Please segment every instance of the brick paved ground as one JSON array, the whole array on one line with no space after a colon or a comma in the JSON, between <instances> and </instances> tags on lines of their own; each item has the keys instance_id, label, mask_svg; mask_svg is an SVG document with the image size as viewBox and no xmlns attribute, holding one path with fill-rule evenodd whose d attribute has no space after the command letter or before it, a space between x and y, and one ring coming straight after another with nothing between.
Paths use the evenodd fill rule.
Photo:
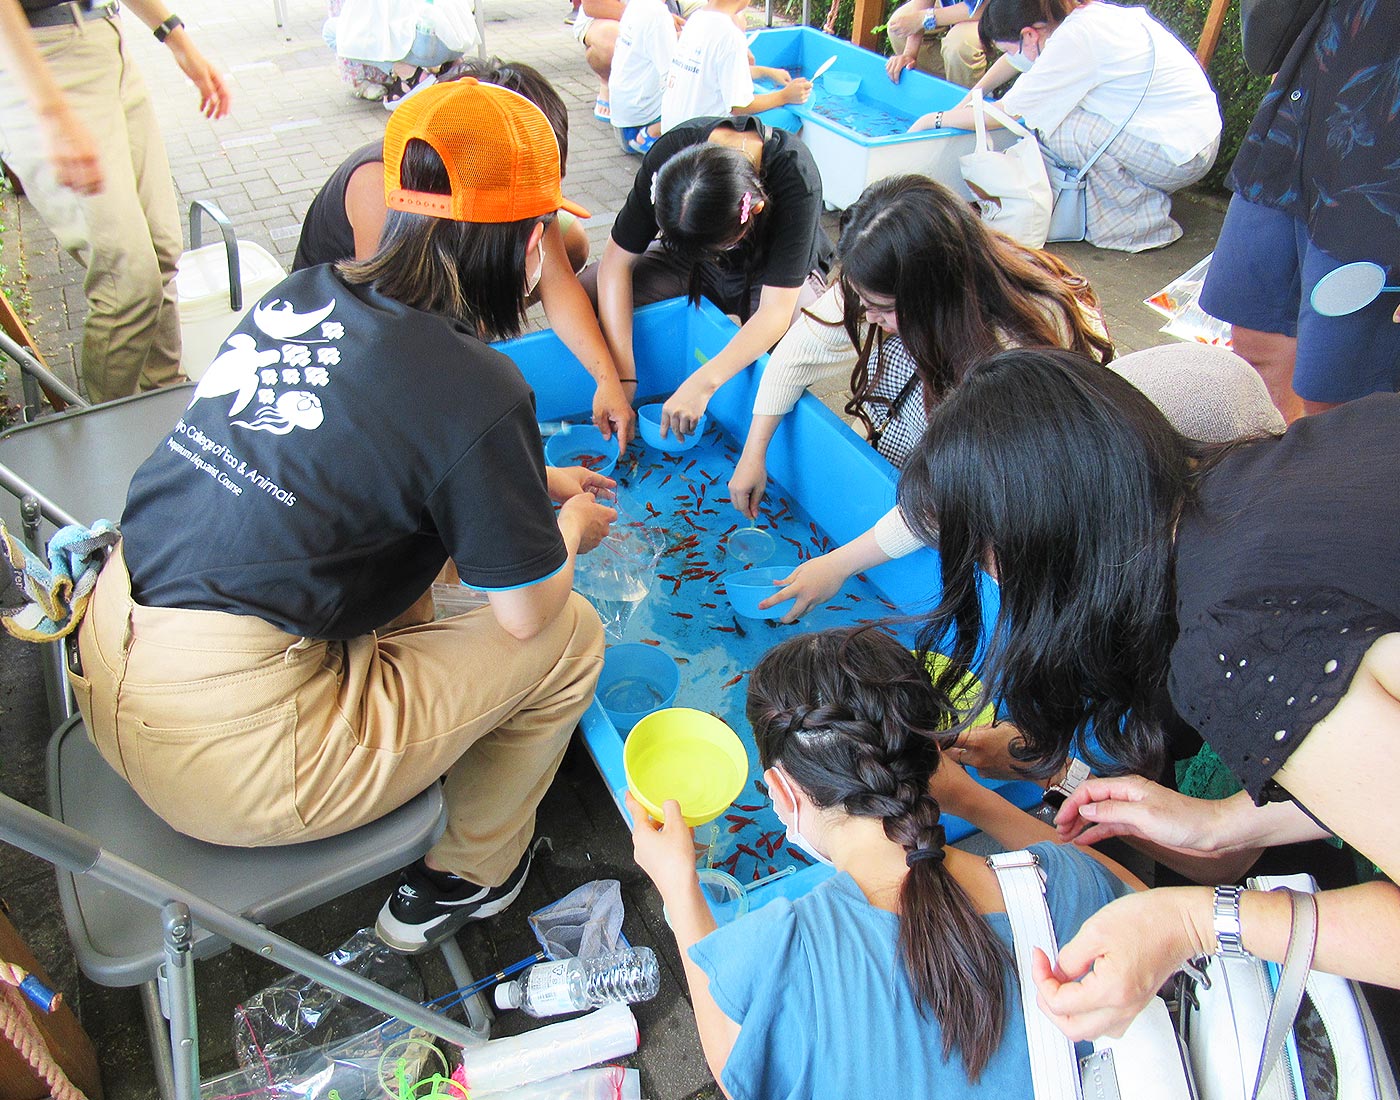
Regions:
<instances>
[{"instance_id":1,"label":"brick paved ground","mask_svg":"<svg viewBox=\"0 0 1400 1100\"><path fill-rule=\"evenodd\" d=\"M231 118L213 124L198 115L195 94L161 48L137 27L131 46L154 92L181 202L212 197L233 219L240 234L261 244L289 266L303 214L317 188L348 151L383 132L383 107L354 99L341 84L319 35L324 12L321 0L290 0L286 32L276 29L270 1L182 0L178 9L203 50L230 72L235 89ZM628 839L584 752L575 748L541 811L541 832L554 838L515 911L462 937L468 956L480 971L525 955L532 944L516 912L527 912L591 878L611 876L623 880L630 938L657 946L668 967L660 998L639 1009L644 1043L635 1063L642 1069L646 1094L659 1100L716 1096L699 1053L679 968L652 891L630 862ZM563 19L565 0L488 1L487 48L503 57L533 63L550 77L570 107L572 130L567 192L596 213L588 229L597 254L638 164L620 151L610 129L591 118L595 84ZM109 1098L126 1100L153 1095L137 1001L133 992L101 990L76 975L56 913L51 874L38 861L0 852L0 890L99 1044ZM8 268L7 284L28 296L35 334L51 364L73 382L83 308L80 273L25 203L6 195L0 220L0 259ZM1133 257L1072 245L1058 250L1089 277L1106 303L1111 331L1125 352L1164 341L1140 300L1210 251L1224 207L1214 198L1194 196L1176 203L1188 237L1167 250ZM30 801L41 800L45 722L36 658L28 649L0 636L0 787ZM219 1070L229 1064L229 1007L272 977L274 970L238 951L201 966L200 1008L208 1067ZM284 932L315 950L327 950L371 918L390 885L384 881L289 925Z\"/></svg>"}]
</instances>

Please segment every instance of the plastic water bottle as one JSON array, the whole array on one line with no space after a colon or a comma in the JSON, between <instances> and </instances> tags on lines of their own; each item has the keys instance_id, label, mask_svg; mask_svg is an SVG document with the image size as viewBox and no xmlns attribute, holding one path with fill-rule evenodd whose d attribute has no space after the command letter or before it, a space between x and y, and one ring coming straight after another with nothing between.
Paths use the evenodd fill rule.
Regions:
<instances>
[{"instance_id":1,"label":"plastic water bottle","mask_svg":"<svg viewBox=\"0 0 1400 1100\"><path fill-rule=\"evenodd\" d=\"M583 1011L613 1003L635 1003L653 998L659 990L659 972L656 958L651 948L639 947L586 959L570 959L539 963L525 971L518 979L498 985L494 992L496 1007L503 1009L518 1008L537 1018Z\"/></svg>"}]
</instances>

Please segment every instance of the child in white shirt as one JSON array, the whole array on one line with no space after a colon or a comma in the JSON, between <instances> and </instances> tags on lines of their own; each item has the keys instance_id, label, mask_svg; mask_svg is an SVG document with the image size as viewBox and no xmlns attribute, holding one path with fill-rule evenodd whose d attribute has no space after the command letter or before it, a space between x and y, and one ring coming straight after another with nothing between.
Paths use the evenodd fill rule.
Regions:
<instances>
[{"instance_id":1,"label":"child in white shirt","mask_svg":"<svg viewBox=\"0 0 1400 1100\"><path fill-rule=\"evenodd\" d=\"M677 41L677 21L674 11L664 0L628 0L620 23L610 76L612 125L618 129L624 150L642 156L661 133L662 99Z\"/></svg>"},{"instance_id":2,"label":"child in white shirt","mask_svg":"<svg viewBox=\"0 0 1400 1100\"><path fill-rule=\"evenodd\" d=\"M671 60L670 74L662 101L660 132L664 132L690 119L734 114L756 114L781 105L803 103L809 97L812 85L806 78L793 78L785 70L752 65L742 28L742 19L748 0L712 0L687 21ZM780 85L776 91L755 95L754 78L766 78Z\"/></svg>"}]
</instances>

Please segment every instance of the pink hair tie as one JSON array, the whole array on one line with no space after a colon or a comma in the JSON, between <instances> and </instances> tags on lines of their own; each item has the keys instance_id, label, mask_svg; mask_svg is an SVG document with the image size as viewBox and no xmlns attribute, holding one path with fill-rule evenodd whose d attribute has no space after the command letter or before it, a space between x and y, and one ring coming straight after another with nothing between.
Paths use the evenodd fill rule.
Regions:
<instances>
[{"instance_id":1,"label":"pink hair tie","mask_svg":"<svg viewBox=\"0 0 1400 1100\"><path fill-rule=\"evenodd\" d=\"M751 216L753 204L753 197L751 193L747 191L741 196L739 211L739 220L741 225L747 224Z\"/></svg>"}]
</instances>

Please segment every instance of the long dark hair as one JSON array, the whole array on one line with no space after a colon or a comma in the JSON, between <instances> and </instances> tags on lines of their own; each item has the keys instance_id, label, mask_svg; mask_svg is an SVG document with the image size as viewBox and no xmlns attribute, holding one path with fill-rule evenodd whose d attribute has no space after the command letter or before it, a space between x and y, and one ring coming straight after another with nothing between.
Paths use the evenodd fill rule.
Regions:
<instances>
[{"instance_id":1,"label":"long dark hair","mask_svg":"<svg viewBox=\"0 0 1400 1100\"><path fill-rule=\"evenodd\" d=\"M1124 768L1154 775L1164 748L1161 722L1170 649L1176 636L1173 541L1176 520L1195 500L1199 478L1227 448L1191 442L1178 433L1144 394L1117 374L1066 351L1024 349L1001 352L978 365L933 415L919 446L902 467L897 503L914 532L938 543L943 585L940 601L922 629L920 647L951 652L936 685L946 693L977 662L989 695L1003 699L1025 742L1018 752L1034 775L1047 776L1062 766L1071 744L1091 726L1103 751ZM1000 611L984 654L978 567L994 562L1000 585Z\"/></svg>"},{"instance_id":2,"label":"long dark hair","mask_svg":"<svg viewBox=\"0 0 1400 1100\"><path fill-rule=\"evenodd\" d=\"M1076 8L1084 5L1088 0L988 0L979 22L979 34L985 43L1000 41L1018 41L1022 29L1041 23L1055 27Z\"/></svg>"},{"instance_id":3,"label":"long dark hair","mask_svg":"<svg viewBox=\"0 0 1400 1100\"><path fill-rule=\"evenodd\" d=\"M757 208L768 201L758 169L742 150L710 142L702 142L677 152L658 169L653 187L654 211L663 246L690 270L689 297L692 304L699 304L703 282L702 265L712 263L747 237L761 241L759 225L764 213Z\"/></svg>"},{"instance_id":4,"label":"long dark hair","mask_svg":"<svg viewBox=\"0 0 1400 1100\"><path fill-rule=\"evenodd\" d=\"M507 223L467 223L390 208L375 254L364 261L342 261L335 266L346 283L370 285L390 298L417 309L450 317L470 324L483 339L500 339L518 335L525 318L524 266L530 233L542 217ZM414 138L407 143L402 160L402 187L412 190L449 195L450 187L443 161L427 142Z\"/></svg>"},{"instance_id":5,"label":"long dark hair","mask_svg":"<svg viewBox=\"0 0 1400 1100\"><path fill-rule=\"evenodd\" d=\"M929 792L929 780L939 765L938 730L948 727L951 708L938 696L923 665L908 649L880 629L865 627L800 635L768 651L751 674L746 709L764 769L777 766L820 808L838 807L847 814L882 820L886 837L906 850L944 848L939 805ZM998 1047L1005 1027L1007 1007L1004 980L1011 963L1008 953L957 881L944 870L941 857L915 861L905 876L899 894L899 944L921 1011L931 1011L941 1027L945 1060L958 1050L974 1083Z\"/></svg>"},{"instance_id":6,"label":"long dark hair","mask_svg":"<svg viewBox=\"0 0 1400 1100\"><path fill-rule=\"evenodd\" d=\"M895 300L901 338L917 365L926 409L931 410L960 380L972 364L1008 345L1066 347L1106 365L1114 356L1112 343L1089 324L1085 310L1097 312L1099 302L1087 282L1050 254L1028 249L984 224L967 203L940 184L924 176L901 175L875 182L844 214L838 250L846 329L857 347L863 314L857 291ZM873 429L865 409L873 403L880 355L862 356L851 379L852 398L846 409Z\"/></svg>"}]
</instances>

